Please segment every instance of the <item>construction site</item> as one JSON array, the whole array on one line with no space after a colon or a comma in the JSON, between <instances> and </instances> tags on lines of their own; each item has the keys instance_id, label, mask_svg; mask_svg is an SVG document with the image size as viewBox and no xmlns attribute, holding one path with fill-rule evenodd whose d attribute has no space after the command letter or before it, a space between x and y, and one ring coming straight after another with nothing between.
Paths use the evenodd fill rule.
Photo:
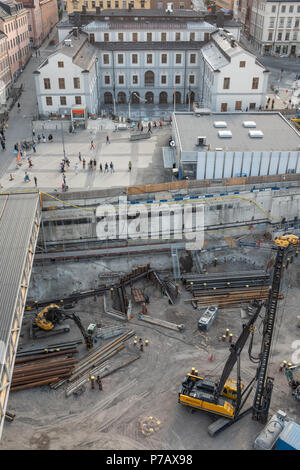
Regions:
<instances>
[{"instance_id":1,"label":"construction site","mask_svg":"<svg viewBox=\"0 0 300 470\"><path fill-rule=\"evenodd\" d=\"M296 183L257 182L255 193L237 179L224 195L222 187L203 187L187 182L127 188L126 203L132 209L124 217L119 210L118 220L132 220L132 210L142 203L150 210L153 203L200 204L204 207L204 244L191 246L186 237L176 236L174 219L170 219L171 235L166 236L160 220L153 236L147 239L144 232L132 239L116 237L99 240L97 225L102 219L95 209L105 203L117 205L120 189L51 195L36 191L1 195L1 241L8 242L8 231L16 236L10 242L10 251L18 253L20 262L3 255L2 291L3 309L1 318L2 346L1 385L1 449L194 450L250 450L270 418L281 410L286 421L300 424L299 412L300 384L296 369L300 359L300 319L299 315L300 279L298 189ZM23 223L8 227L11 212ZM197 233L197 224L194 220L190 231ZM5 273L5 269L15 272L15 279ZM152 213L147 215L147 223L153 221ZM157 216L163 218L165 207Z\"/></svg>"}]
</instances>

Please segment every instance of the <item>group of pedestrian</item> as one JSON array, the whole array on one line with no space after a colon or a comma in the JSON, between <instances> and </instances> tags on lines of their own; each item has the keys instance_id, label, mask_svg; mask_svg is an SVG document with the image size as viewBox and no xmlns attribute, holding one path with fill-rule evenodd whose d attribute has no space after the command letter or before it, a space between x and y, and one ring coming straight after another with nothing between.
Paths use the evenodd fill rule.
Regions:
<instances>
[{"instance_id":1,"label":"group of pedestrian","mask_svg":"<svg viewBox=\"0 0 300 470\"><path fill-rule=\"evenodd\" d=\"M270 105L271 102L271 110L272 109L273 111L275 103L275 99L273 97L272 102L271 99L272 98L268 97L267 102L265 107L267 111Z\"/></svg>"},{"instance_id":2,"label":"group of pedestrian","mask_svg":"<svg viewBox=\"0 0 300 470\"><path fill-rule=\"evenodd\" d=\"M148 133L152 133L152 123L154 128L162 127L162 121L153 121L153 123L150 122L152 121L149 121L147 127L147 131ZM142 133L144 129L143 123L142 122L138 122L137 125L138 130Z\"/></svg>"},{"instance_id":3,"label":"group of pedestrian","mask_svg":"<svg viewBox=\"0 0 300 470\"><path fill-rule=\"evenodd\" d=\"M4 151L6 148L6 142L5 142L6 140L5 135L3 127L0 132L0 136L1 146Z\"/></svg>"},{"instance_id":4,"label":"group of pedestrian","mask_svg":"<svg viewBox=\"0 0 300 470\"><path fill-rule=\"evenodd\" d=\"M108 173L109 171L109 167L110 169L110 173L114 173L115 171L114 166L112 160L109 165L108 165L107 161L104 166L104 173ZM101 162L100 161L99 168L100 173L102 173L103 171L103 167Z\"/></svg>"}]
</instances>

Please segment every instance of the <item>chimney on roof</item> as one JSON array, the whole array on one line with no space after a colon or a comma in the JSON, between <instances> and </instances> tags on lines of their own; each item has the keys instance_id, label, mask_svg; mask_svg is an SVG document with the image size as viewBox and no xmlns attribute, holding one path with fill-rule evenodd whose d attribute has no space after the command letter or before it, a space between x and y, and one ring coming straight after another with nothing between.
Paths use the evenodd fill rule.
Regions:
<instances>
[{"instance_id":1,"label":"chimney on roof","mask_svg":"<svg viewBox=\"0 0 300 470\"><path fill-rule=\"evenodd\" d=\"M218 11L216 14L216 26L219 28L223 28L224 26L224 13L222 11Z\"/></svg>"}]
</instances>

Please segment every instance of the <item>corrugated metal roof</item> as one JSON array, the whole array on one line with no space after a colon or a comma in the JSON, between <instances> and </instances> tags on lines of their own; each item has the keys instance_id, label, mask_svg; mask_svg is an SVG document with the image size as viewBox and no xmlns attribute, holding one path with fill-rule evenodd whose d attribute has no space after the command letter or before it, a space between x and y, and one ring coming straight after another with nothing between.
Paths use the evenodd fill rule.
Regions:
<instances>
[{"instance_id":1,"label":"corrugated metal roof","mask_svg":"<svg viewBox=\"0 0 300 470\"><path fill-rule=\"evenodd\" d=\"M32 233L35 215L38 207L39 201L37 193L21 194L0 195L0 264L1 268L0 273L0 339L6 343L8 339L12 322L23 273L24 265L28 251L30 239Z\"/></svg>"}]
</instances>

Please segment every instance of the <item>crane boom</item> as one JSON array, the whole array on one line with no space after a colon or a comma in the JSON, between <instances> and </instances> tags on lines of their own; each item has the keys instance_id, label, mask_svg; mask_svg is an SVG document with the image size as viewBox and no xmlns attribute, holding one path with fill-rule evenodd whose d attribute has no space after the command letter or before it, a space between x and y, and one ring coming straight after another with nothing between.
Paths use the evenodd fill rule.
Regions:
<instances>
[{"instance_id":1,"label":"crane boom","mask_svg":"<svg viewBox=\"0 0 300 470\"><path fill-rule=\"evenodd\" d=\"M292 236L287 236L278 238L277 247L277 252L273 275L272 284L266 306L266 310L263 325L263 330L259 365L257 370L256 377L257 383L253 406L252 418L262 423L266 423L268 416L268 412L270 404L273 387L273 378L267 376L268 365L276 316L277 305L281 281L283 265L286 252L291 242L294 246L298 241L298 237Z\"/></svg>"},{"instance_id":2,"label":"crane boom","mask_svg":"<svg viewBox=\"0 0 300 470\"><path fill-rule=\"evenodd\" d=\"M232 344L230 347L231 352L224 367L220 380L216 389L215 394L216 398L220 396L223 390L225 383L229 376L233 368L237 361L238 357L243 349L246 342L247 342L249 335L256 320L262 308L262 304L258 302L254 302L256 303L252 305L257 308L254 314L248 322L248 323L243 325L243 329L240 335L235 344Z\"/></svg>"}]
</instances>

